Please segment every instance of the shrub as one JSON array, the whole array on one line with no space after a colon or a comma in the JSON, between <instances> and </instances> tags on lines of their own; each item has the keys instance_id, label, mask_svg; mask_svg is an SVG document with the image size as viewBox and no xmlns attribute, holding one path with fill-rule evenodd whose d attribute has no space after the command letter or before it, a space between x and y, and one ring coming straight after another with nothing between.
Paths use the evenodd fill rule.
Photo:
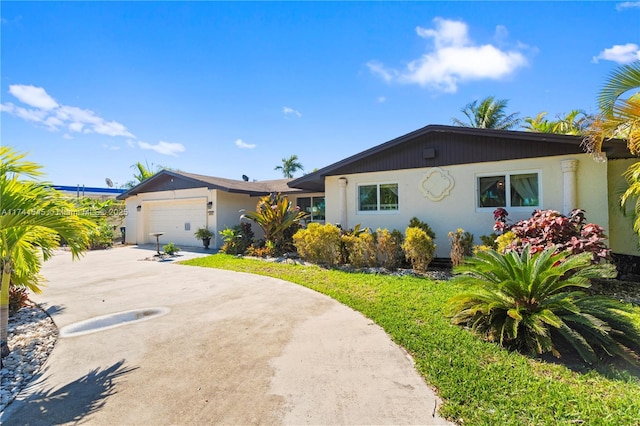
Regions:
<instances>
[{"instance_id":1,"label":"shrub","mask_svg":"<svg viewBox=\"0 0 640 426\"><path fill-rule=\"evenodd\" d=\"M97 219L95 227L89 234L89 247L91 250L104 249L113 246L113 239L114 235L113 226L108 223L105 219Z\"/></svg>"},{"instance_id":2,"label":"shrub","mask_svg":"<svg viewBox=\"0 0 640 426\"><path fill-rule=\"evenodd\" d=\"M459 228L454 232L449 232L448 234L451 244L450 258L454 267L460 265L465 257L472 256L473 254L473 245L474 235Z\"/></svg>"},{"instance_id":3,"label":"shrub","mask_svg":"<svg viewBox=\"0 0 640 426\"><path fill-rule=\"evenodd\" d=\"M340 234L340 229L334 225L330 224L321 225L317 223L309 223L307 228L298 230L293 236L294 244L300 256L305 260L316 263L326 265L333 265L337 264L340 256L340 247L341 243Z\"/></svg>"},{"instance_id":4,"label":"shrub","mask_svg":"<svg viewBox=\"0 0 640 426\"><path fill-rule=\"evenodd\" d=\"M435 233L428 224L420 220L416 217L413 217L410 221L408 227L414 227L422 229L432 240L436 240L436 235Z\"/></svg>"},{"instance_id":5,"label":"shrub","mask_svg":"<svg viewBox=\"0 0 640 426\"><path fill-rule=\"evenodd\" d=\"M507 252L509 247L514 243L517 237L515 233L511 231L508 231L503 234L497 237L495 241L495 250L503 254Z\"/></svg>"},{"instance_id":6,"label":"shrub","mask_svg":"<svg viewBox=\"0 0 640 426\"><path fill-rule=\"evenodd\" d=\"M349 256L350 254L346 242L351 237L357 237L364 233L368 233L370 228L362 228L361 224L357 224L354 228L345 230L338 224L337 226L340 231L340 255L337 263L343 264L347 264L352 263Z\"/></svg>"},{"instance_id":7,"label":"shrub","mask_svg":"<svg viewBox=\"0 0 640 426\"><path fill-rule=\"evenodd\" d=\"M436 246L433 242L432 238L422 229L417 227L408 227L405 232L405 239L402 245L405 255L415 270L423 272L427 270L428 266L432 261Z\"/></svg>"},{"instance_id":8,"label":"shrub","mask_svg":"<svg viewBox=\"0 0 640 426\"><path fill-rule=\"evenodd\" d=\"M495 215L497 219L495 227L513 233L516 237L508 244L504 244L504 252L514 251L521 254L525 246L530 245L533 252L538 252L550 247L555 247L557 251L567 251L571 254L578 254L584 252L591 252L593 262L597 263L605 259L610 259L610 250L604 242L606 238L603 228L596 224L586 223L585 212L579 209L574 209L567 217L554 210L536 210L531 218L520 221L510 226L506 225L507 212L502 209L497 209Z\"/></svg>"},{"instance_id":9,"label":"shrub","mask_svg":"<svg viewBox=\"0 0 640 426\"><path fill-rule=\"evenodd\" d=\"M178 247L172 242L169 243L163 246L163 250L165 254L169 255L173 255L180 251L181 249Z\"/></svg>"},{"instance_id":10,"label":"shrub","mask_svg":"<svg viewBox=\"0 0 640 426\"><path fill-rule=\"evenodd\" d=\"M377 264L385 268L392 270L400 266L404 259L404 255L402 248L403 237L400 231L395 230L391 233L386 229L377 229L375 234L376 246L376 258Z\"/></svg>"},{"instance_id":11,"label":"shrub","mask_svg":"<svg viewBox=\"0 0 640 426\"><path fill-rule=\"evenodd\" d=\"M10 283L9 292L9 316L14 314L23 307L28 305L28 292L26 287L18 287Z\"/></svg>"},{"instance_id":12,"label":"shrub","mask_svg":"<svg viewBox=\"0 0 640 426\"><path fill-rule=\"evenodd\" d=\"M287 241L287 235L291 238L293 233L286 234L287 229L299 223L306 215L291 203L287 197L279 193L263 197L258 203L255 211L246 212L243 216L257 224L264 232L265 236L265 240L273 243L276 254L282 254L292 247L290 247L291 240Z\"/></svg>"},{"instance_id":13,"label":"shrub","mask_svg":"<svg viewBox=\"0 0 640 426\"><path fill-rule=\"evenodd\" d=\"M224 242L222 247L220 249L223 253L230 254L244 254L253 242L254 234L249 223L242 223L231 228L226 228L219 232Z\"/></svg>"},{"instance_id":14,"label":"shrub","mask_svg":"<svg viewBox=\"0 0 640 426\"><path fill-rule=\"evenodd\" d=\"M615 354L632 361L637 360L640 353L640 330L625 313L632 313L631 307L615 300L600 296L590 296L577 289L590 287L589 278L613 277L616 269L610 264L592 264L589 251L572 256L567 251L556 252L554 247L538 251L526 245L521 254L514 252L503 254L490 250L478 253L475 257L466 259L465 263L454 269L454 273L463 274L454 278L454 283L459 283L469 288L450 300L453 322L467 326L487 340L498 342L506 347L530 354L541 354L549 352L556 356L571 348L590 364L596 362L599 356Z\"/></svg>"},{"instance_id":15,"label":"shrub","mask_svg":"<svg viewBox=\"0 0 640 426\"><path fill-rule=\"evenodd\" d=\"M479 237L482 243L482 245L495 250L497 247L496 239L500 236L496 233L494 232L488 235L483 235Z\"/></svg>"},{"instance_id":16,"label":"shrub","mask_svg":"<svg viewBox=\"0 0 640 426\"><path fill-rule=\"evenodd\" d=\"M376 249L373 235L368 232L361 232L359 233L349 233L341 236L341 240L348 254L349 263L355 267L363 267L374 266L376 262Z\"/></svg>"}]
</instances>

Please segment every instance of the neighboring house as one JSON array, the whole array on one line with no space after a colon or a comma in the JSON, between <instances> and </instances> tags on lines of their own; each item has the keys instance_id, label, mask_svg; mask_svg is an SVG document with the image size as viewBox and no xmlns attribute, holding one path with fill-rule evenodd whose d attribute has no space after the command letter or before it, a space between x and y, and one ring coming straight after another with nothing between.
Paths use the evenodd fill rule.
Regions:
<instances>
[{"instance_id":1,"label":"neighboring house","mask_svg":"<svg viewBox=\"0 0 640 426\"><path fill-rule=\"evenodd\" d=\"M290 182L289 187L326 194L326 221L349 229L359 224L374 230L381 228L404 230L413 216L428 223L436 234L436 257L449 257L448 232L461 228L474 234L476 244L480 243L479 236L491 234L494 222L493 211L499 206L507 209L511 221L528 218L535 209L554 209L566 214L574 208L584 209L588 221L602 225L609 237L609 245L615 253L639 255L637 235L633 232L630 219L619 213L618 193L624 184L621 173L635 161L622 141L610 141L605 144L606 161L597 162L582 150L580 137L527 132L430 125L362 152Z\"/></svg>"},{"instance_id":2,"label":"neighboring house","mask_svg":"<svg viewBox=\"0 0 640 426\"><path fill-rule=\"evenodd\" d=\"M85 185L69 186L53 185L53 188L61 192L70 198L89 198L104 201L108 199L115 199L120 195L127 191L123 189L111 188L87 187L83 186Z\"/></svg>"},{"instance_id":3,"label":"neighboring house","mask_svg":"<svg viewBox=\"0 0 640 426\"><path fill-rule=\"evenodd\" d=\"M311 212L315 211L314 220L321 221L325 219L323 214L324 202L323 194L316 194L286 186L290 179L285 179L249 182L175 171L163 170L119 196L118 199L126 200L127 215L125 220L126 232L126 242L137 244L155 243L155 238L150 233L160 232L165 233L159 238L162 244L172 242L179 246L202 246L201 242L195 238L194 233L199 227L205 227L212 231L214 235L210 245L214 248L220 248L223 242L218 231L238 225L243 210L254 211L261 196L279 192L287 195L292 202ZM260 230L253 226L256 236L260 237Z\"/></svg>"}]
</instances>

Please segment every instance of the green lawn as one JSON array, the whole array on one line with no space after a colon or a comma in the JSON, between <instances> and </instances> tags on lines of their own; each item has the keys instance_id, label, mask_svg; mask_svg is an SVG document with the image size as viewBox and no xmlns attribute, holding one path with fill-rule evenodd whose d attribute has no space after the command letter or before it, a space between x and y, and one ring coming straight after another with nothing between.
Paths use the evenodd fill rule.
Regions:
<instances>
[{"instance_id":1,"label":"green lawn","mask_svg":"<svg viewBox=\"0 0 640 426\"><path fill-rule=\"evenodd\" d=\"M442 416L465 425L576 425L640 425L640 378L623 371L609 369L605 372L576 373L562 366L541 362L502 349L496 345L483 342L462 328L451 325L446 316L446 301L458 290L453 283L414 277L398 277L350 273L310 266L278 264L219 254L186 261L183 264L232 270L276 277L305 286L327 295L361 312L385 329L390 336L413 356L418 370L437 391L444 403L439 412Z\"/></svg>"}]
</instances>

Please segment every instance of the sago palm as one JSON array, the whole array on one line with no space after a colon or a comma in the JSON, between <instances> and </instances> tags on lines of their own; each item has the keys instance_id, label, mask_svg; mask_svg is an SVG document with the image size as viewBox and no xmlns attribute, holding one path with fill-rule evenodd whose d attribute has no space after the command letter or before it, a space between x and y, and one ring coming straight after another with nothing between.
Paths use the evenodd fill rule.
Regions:
<instances>
[{"instance_id":1,"label":"sago palm","mask_svg":"<svg viewBox=\"0 0 640 426\"><path fill-rule=\"evenodd\" d=\"M482 251L453 270L458 274L454 281L468 288L450 300L453 323L466 325L486 339L529 354L541 354L550 352L556 356L571 346L586 362L595 363L601 353L621 356L631 361L637 361L640 350L640 329L625 315L630 312L630 308L618 301L604 297L589 296L581 289L590 287L589 278L614 276L616 270L609 264L592 264L590 252L571 256L566 252L555 253L553 247L533 255L528 247L520 254L514 253L501 254L493 250Z\"/></svg>"},{"instance_id":2,"label":"sago palm","mask_svg":"<svg viewBox=\"0 0 640 426\"><path fill-rule=\"evenodd\" d=\"M73 257L77 258L88 245L88 234L94 227L93 223L80 215L76 207L65 199L49 185L31 180L21 180L21 177L34 178L41 176L40 166L24 159L25 154L20 154L8 147L0 147L0 251L1 286L0 291L0 335L1 357L9 354L8 334L9 288L11 284L28 287L35 292L39 292L39 273L42 261L51 257L54 249L58 247L62 237L70 249Z\"/></svg>"}]
</instances>

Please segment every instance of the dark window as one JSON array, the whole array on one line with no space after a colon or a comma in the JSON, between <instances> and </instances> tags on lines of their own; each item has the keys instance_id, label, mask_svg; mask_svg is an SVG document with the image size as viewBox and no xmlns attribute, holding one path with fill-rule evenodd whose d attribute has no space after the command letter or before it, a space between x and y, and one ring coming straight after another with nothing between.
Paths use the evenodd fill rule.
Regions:
<instances>
[{"instance_id":1,"label":"dark window","mask_svg":"<svg viewBox=\"0 0 640 426\"><path fill-rule=\"evenodd\" d=\"M478 177L478 207L540 207L539 186L539 177L538 173L526 173L524 174L509 174Z\"/></svg>"}]
</instances>

